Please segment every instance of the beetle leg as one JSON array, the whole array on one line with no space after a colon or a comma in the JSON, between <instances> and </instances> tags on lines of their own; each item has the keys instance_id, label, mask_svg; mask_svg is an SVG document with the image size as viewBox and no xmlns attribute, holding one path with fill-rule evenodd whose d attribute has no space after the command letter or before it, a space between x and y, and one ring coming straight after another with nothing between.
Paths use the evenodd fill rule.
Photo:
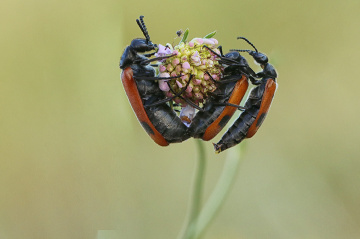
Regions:
<instances>
[{"instance_id":1,"label":"beetle leg","mask_svg":"<svg viewBox=\"0 0 360 239\"><path fill-rule=\"evenodd\" d=\"M203 47L207 48L207 49L220 58L220 63L223 64L227 65L232 66L244 67L245 68L245 72L244 70L240 71L249 78L251 77L249 76L256 76L256 73L247 65L243 64L239 64L238 61L233 60L229 58L223 56L222 50L222 46L217 47L220 49L221 55L220 55L215 52L210 48L208 46L204 45ZM228 82L230 82L229 80ZM246 72L248 73L245 73Z\"/></svg>"},{"instance_id":2,"label":"beetle leg","mask_svg":"<svg viewBox=\"0 0 360 239\"><path fill-rule=\"evenodd\" d=\"M235 82L239 80L240 78L241 80L242 75L235 75L227 76L223 78L224 80L219 81L214 79L209 72L206 71L205 73L209 75L210 78L213 82L221 84L225 84L231 82ZM246 77L250 77L247 74L243 73Z\"/></svg>"},{"instance_id":3,"label":"beetle leg","mask_svg":"<svg viewBox=\"0 0 360 239\"><path fill-rule=\"evenodd\" d=\"M233 64L237 64L238 62L234 60L224 57L221 55L212 50L211 48L205 45L202 46L206 48L215 55L217 56L222 60Z\"/></svg>"},{"instance_id":4,"label":"beetle leg","mask_svg":"<svg viewBox=\"0 0 360 239\"><path fill-rule=\"evenodd\" d=\"M215 80L208 71L205 71L205 73L209 76L212 81L216 83L220 83L220 81Z\"/></svg>"},{"instance_id":5,"label":"beetle leg","mask_svg":"<svg viewBox=\"0 0 360 239\"><path fill-rule=\"evenodd\" d=\"M203 109L191 101L190 99L186 98L185 98L180 95L181 96L177 96L182 99L183 99L183 100L194 108L200 111L204 111L204 109ZM169 85L170 90L173 94L177 94L176 93L171 87L169 83L169 82L166 83ZM188 83L190 82L193 75L191 75L189 80ZM185 90L187 88L186 86Z\"/></svg>"},{"instance_id":6,"label":"beetle leg","mask_svg":"<svg viewBox=\"0 0 360 239\"><path fill-rule=\"evenodd\" d=\"M170 54L172 55L157 57L146 60L143 60L139 62L138 63L138 64L143 65L149 64L150 62L157 61L169 58L176 55L177 54Z\"/></svg>"},{"instance_id":7,"label":"beetle leg","mask_svg":"<svg viewBox=\"0 0 360 239\"><path fill-rule=\"evenodd\" d=\"M138 77L134 76L134 79L137 80L153 80L151 81L160 80L171 79L178 78L179 78L183 75L177 75L179 76L163 77L148 77L144 76Z\"/></svg>"},{"instance_id":8,"label":"beetle leg","mask_svg":"<svg viewBox=\"0 0 360 239\"><path fill-rule=\"evenodd\" d=\"M152 52L154 53L143 54L143 56L147 57L147 58L152 56L156 54L156 52Z\"/></svg>"},{"instance_id":9,"label":"beetle leg","mask_svg":"<svg viewBox=\"0 0 360 239\"><path fill-rule=\"evenodd\" d=\"M154 103L148 105L144 105L145 108L147 108L162 104L170 101L175 98L180 96L183 92L184 93L187 88L188 84L189 86L190 81L191 80L189 80L186 86L182 89L181 90L180 92L171 97L163 99L164 100L160 100ZM170 85L169 86L171 89Z\"/></svg>"},{"instance_id":10,"label":"beetle leg","mask_svg":"<svg viewBox=\"0 0 360 239\"><path fill-rule=\"evenodd\" d=\"M222 46L220 46L222 45L218 46L219 52L220 50L220 54L223 58L224 54L223 56Z\"/></svg>"},{"instance_id":11,"label":"beetle leg","mask_svg":"<svg viewBox=\"0 0 360 239\"><path fill-rule=\"evenodd\" d=\"M185 101L185 102L194 108L200 111L204 111L204 109L203 109L187 98L185 98L181 96L178 97L182 99ZM170 90L174 93L172 89L170 87Z\"/></svg>"},{"instance_id":12,"label":"beetle leg","mask_svg":"<svg viewBox=\"0 0 360 239\"><path fill-rule=\"evenodd\" d=\"M180 96L180 98L184 99L186 102L187 103L193 107L194 108L202 112L205 110L203 109L194 103L190 100L186 98L184 98Z\"/></svg>"},{"instance_id":13,"label":"beetle leg","mask_svg":"<svg viewBox=\"0 0 360 239\"><path fill-rule=\"evenodd\" d=\"M221 60L227 62L224 64L237 64L238 62L234 60L224 57L221 55L217 53L207 46L205 45L202 46L206 48L215 55L219 57Z\"/></svg>"}]
</instances>

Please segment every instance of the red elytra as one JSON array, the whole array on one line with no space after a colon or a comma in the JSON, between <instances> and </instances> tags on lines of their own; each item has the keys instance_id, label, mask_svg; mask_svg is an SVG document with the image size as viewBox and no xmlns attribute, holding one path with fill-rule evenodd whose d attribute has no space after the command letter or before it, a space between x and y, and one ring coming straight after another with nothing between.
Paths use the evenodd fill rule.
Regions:
<instances>
[{"instance_id":1,"label":"red elytra","mask_svg":"<svg viewBox=\"0 0 360 239\"><path fill-rule=\"evenodd\" d=\"M156 143L161 146L165 146L169 145L165 138L158 132L150 120L146 112L135 81L133 77L133 72L131 67L126 67L128 68L124 69L121 75L122 82L126 93L133 110L138 119L141 123L145 130L153 140ZM145 128L144 125L145 123L151 130Z\"/></svg>"},{"instance_id":2,"label":"red elytra","mask_svg":"<svg viewBox=\"0 0 360 239\"><path fill-rule=\"evenodd\" d=\"M277 83L272 78L268 79L266 84L265 89L259 111L254 122L250 127L246 136L246 138L250 138L257 132L266 116L267 112L268 112L270 107L277 87Z\"/></svg>"},{"instance_id":3,"label":"red elytra","mask_svg":"<svg viewBox=\"0 0 360 239\"><path fill-rule=\"evenodd\" d=\"M221 125L220 121L221 122L226 116L229 120L238 108L231 106L225 106L224 110L222 112L219 116L213 123L209 125L204 134L202 138L203 140L208 141L212 139L223 129L224 125ZM228 101L228 103L239 105L245 94L248 88L248 83L247 79L245 75L243 75L241 79L236 83L233 91Z\"/></svg>"}]
</instances>

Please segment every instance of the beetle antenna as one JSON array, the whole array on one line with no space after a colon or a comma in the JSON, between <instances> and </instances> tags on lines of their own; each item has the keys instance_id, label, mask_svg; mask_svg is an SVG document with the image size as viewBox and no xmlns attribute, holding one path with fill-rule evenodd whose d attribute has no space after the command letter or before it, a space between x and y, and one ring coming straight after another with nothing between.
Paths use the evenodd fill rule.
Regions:
<instances>
[{"instance_id":1,"label":"beetle antenna","mask_svg":"<svg viewBox=\"0 0 360 239\"><path fill-rule=\"evenodd\" d=\"M253 52L251 50L247 50L237 49L231 49L228 51L232 51L243 52L249 52L247 53Z\"/></svg>"},{"instance_id":2,"label":"beetle antenna","mask_svg":"<svg viewBox=\"0 0 360 239\"><path fill-rule=\"evenodd\" d=\"M237 39L241 39L244 40L255 49L256 52L258 52L258 51L254 45L247 39L244 37L237 37Z\"/></svg>"},{"instance_id":3,"label":"beetle antenna","mask_svg":"<svg viewBox=\"0 0 360 239\"><path fill-rule=\"evenodd\" d=\"M144 36L146 37L146 33L144 29L139 20L140 19L136 19L136 21Z\"/></svg>"},{"instance_id":4,"label":"beetle antenna","mask_svg":"<svg viewBox=\"0 0 360 239\"><path fill-rule=\"evenodd\" d=\"M150 41L150 37L147 30L146 26L143 19L144 17L145 16L140 16L140 20L144 30L144 34L147 40Z\"/></svg>"}]
</instances>

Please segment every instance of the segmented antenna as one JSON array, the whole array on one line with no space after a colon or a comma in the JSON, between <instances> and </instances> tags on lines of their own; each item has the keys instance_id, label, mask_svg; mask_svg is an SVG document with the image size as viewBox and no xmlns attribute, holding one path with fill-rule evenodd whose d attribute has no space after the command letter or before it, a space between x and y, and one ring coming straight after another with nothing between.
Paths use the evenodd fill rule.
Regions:
<instances>
[{"instance_id":1,"label":"segmented antenna","mask_svg":"<svg viewBox=\"0 0 360 239\"><path fill-rule=\"evenodd\" d=\"M236 49L232 49L228 50L231 51L244 52L248 52L249 53L253 51L249 50L237 49Z\"/></svg>"},{"instance_id":2,"label":"segmented antenna","mask_svg":"<svg viewBox=\"0 0 360 239\"><path fill-rule=\"evenodd\" d=\"M144 36L146 37L146 33L144 29L139 20L140 19L136 19L136 21Z\"/></svg>"},{"instance_id":3,"label":"segmented antenna","mask_svg":"<svg viewBox=\"0 0 360 239\"><path fill-rule=\"evenodd\" d=\"M140 20L143 27L145 38L149 41L150 41L150 37L147 30L146 26L143 19L144 17L145 16L140 16Z\"/></svg>"},{"instance_id":4,"label":"segmented antenna","mask_svg":"<svg viewBox=\"0 0 360 239\"><path fill-rule=\"evenodd\" d=\"M244 37L237 37L237 39L241 39L244 40L255 49L256 52L258 52L258 51L254 45L247 39ZM246 51L250 51L248 50L243 50Z\"/></svg>"}]
</instances>

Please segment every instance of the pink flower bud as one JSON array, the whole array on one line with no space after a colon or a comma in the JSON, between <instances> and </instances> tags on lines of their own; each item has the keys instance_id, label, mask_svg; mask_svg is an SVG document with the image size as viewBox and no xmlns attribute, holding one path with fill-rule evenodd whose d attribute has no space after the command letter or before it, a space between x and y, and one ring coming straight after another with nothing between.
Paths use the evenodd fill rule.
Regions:
<instances>
[{"instance_id":1,"label":"pink flower bud","mask_svg":"<svg viewBox=\"0 0 360 239\"><path fill-rule=\"evenodd\" d=\"M159 44L158 48L158 52L156 53L155 54L156 57L160 57L168 55L172 53L172 50L168 47L162 46L164 45ZM164 62L165 60L164 58L163 60L159 60L160 62Z\"/></svg>"},{"instance_id":2,"label":"pink flower bud","mask_svg":"<svg viewBox=\"0 0 360 239\"><path fill-rule=\"evenodd\" d=\"M179 55L179 52L176 50L175 49L172 53L172 54L176 54L176 56Z\"/></svg>"},{"instance_id":3,"label":"pink flower bud","mask_svg":"<svg viewBox=\"0 0 360 239\"><path fill-rule=\"evenodd\" d=\"M212 40L216 46L218 44L218 40L214 38L210 38L210 40Z\"/></svg>"},{"instance_id":4,"label":"pink flower bud","mask_svg":"<svg viewBox=\"0 0 360 239\"><path fill-rule=\"evenodd\" d=\"M168 69L166 70L170 72L173 71L174 67L170 64L168 64L166 69Z\"/></svg>"},{"instance_id":5,"label":"pink flower bud","mask_svg":"<svg viewBox=\"0 0 360 239\"><path fill-rule=\"evenodd\" d=\"M204 74L204 77L202 77L206 80L209 80L210 78L208 74Z\"/></svg>"},{"instance_id":6,"label":"pink flower bud","mask_svg":"<svg viewBox=\"0 0 360 239\"><path fill-rule=\"evenodd\" d=\"M170 74L172 77L177 76L177 72L176 71L172 71L174 72L170 72L172 73Z\"/></svg>"},{"instance_id":7,"label":"pink flower bud","mask_svg":"<svg viewBox=\"0 0 360 239\"><path fill-rule=\"evenodd\" d=\"M188 94L189 93L192 91L193 87L189 85L188 87L187 85L187 89L185 90Z\"/></svg>"},{"instance_id":8,"label":"pink flower bud","mask_svg":"<svg viewBox=\"0 0 360 239\"><path fill-rule=\"evenodd\" d=\"M184 62L182 65L183 68L186 69L190 69L190 65L189 62Z\"/></svg>"},{"instance_id":9,"label":"pink flower bud","mask_svg":"<svg viewBox=\"0 0 360 239\"><path fill-rule=\"evenodd\" d=\"M199 44L203 44L204 40L201 38L194 38L193 40L197 41Z\"/></svg>"},{"instance_id":10,"label":"pink flower bud","mask_svg":"<svg viewBox=\"0 0 360 239\"><path fill-rule=\"evenodd\" d=\"M177 79L176 82L179 88L182 88L183 86Z\"/></svg>"},{"instance_id":11,"label":"pink flower bud","mask_svg":"<svg viewBox=\"0 0 360 239\"><path fill-rule=\"evenodd\" d=\"M170 74L167 72L162 72L164 73L160 73L159 76L160 77L170 77Z\"/></svg>"},{"instance_id":12,"label":"pink flower bud","mask_svg":"<svg viewBox=\"0 0 360 239\"><path fill-rule=\"evenodd\" d=\"M163 65L161 65L160 64L159 69L160 72L164 72L166 69L167 68Z\"/></svg>"},{"instance_id":13,"label":"pink flower bud","mask_svg":"<svg viewBox=\"0 0 360 239\"><path fill-rule=\"evenodd\" d=\"M172 65L175 66L179 64L180 62L181 61L177 58L176 58L172 60Z\"/></svg>"},{"instance_id":14,"label":"pink flower bud","mask_svg":"<svg viewBox=\"0 0 360 239\"><path fill-rule=\"evenodd\" d=\"M181 65L177 65L175 69L176 73L179 74L180 74L182 68Z\"/></svg>"},{"instance_id":15,"label":"pink flower bud","mask_svg":"<svg viewBox=\"0 0 360 239\"><path fill-rule=\"evenodd\" d=\"M194 42L189 42L189 46L192 47L194 47Z\"/></svg>"},{"instance_id":16,"label":"pink flower bud","mask_svg":"<svg viewBox=\"0 0 360 239\"><path fill-rule=\"evenodd\" d=\"M167 80L159 80L159 87L162 91L166 91L166 92L170 90L170 89L167 83Z\"/></svg>"},{"instance_id":17,"label":"pink flower bud","mask_svg":"<svg viewBox=\"0 0 360 239\"><path fill-rule=\"evenodd\" d=\"M215 42L210 39L208 39L204 38L203 41L204 44L215 45Z\"/></svg>"},{"instance_id":18,"label":"pink flower bud","mask_svg":"<svg viewBox=\"0 0 360 239\"><path fill-rule=\"evenodd\" d=\"M201 80L197 79L194 79L193 81L194 85L200 85L201 84Z\"/></svg>"}]
</instances>

